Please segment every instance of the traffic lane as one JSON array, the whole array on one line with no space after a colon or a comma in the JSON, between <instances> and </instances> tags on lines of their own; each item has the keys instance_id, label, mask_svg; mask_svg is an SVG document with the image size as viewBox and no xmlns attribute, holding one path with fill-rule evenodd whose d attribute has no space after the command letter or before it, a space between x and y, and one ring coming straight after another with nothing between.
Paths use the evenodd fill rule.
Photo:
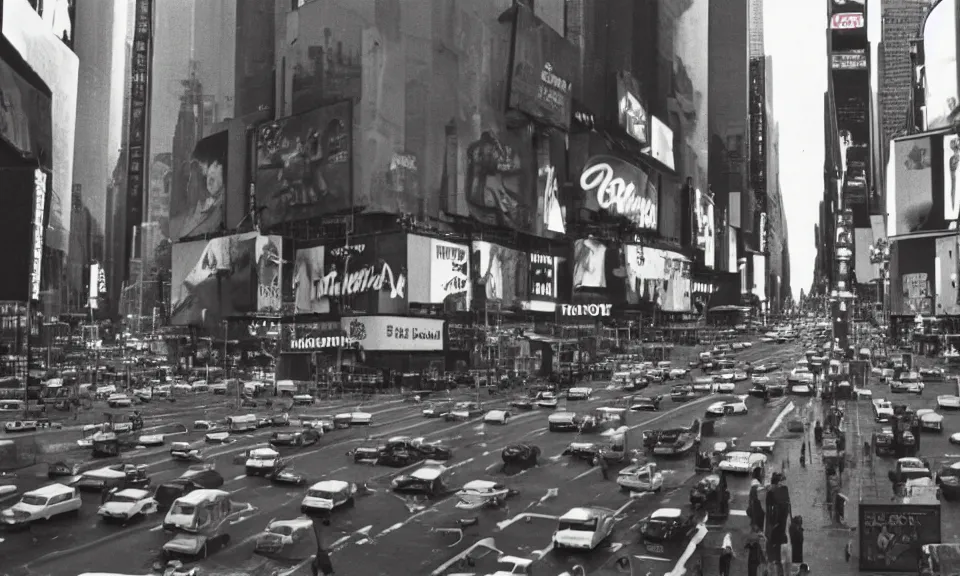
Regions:
<instances>
[{"instance_id":1,"label":"traffic lane","mask_svg":"<svg viewBox=\"0 0 960 576\"><path fill-rule=\"evenodd\" d=\"M84 495L84 505L79 516L90 522L72 522L70 518L51 522L47 525L32 528L31 532L13 532L3 545L15 549L18 542L29 542L35 537L49 538L54 544L43 552L48 553L70 549L117 534L117 527L97 522L96 511L100 504L100 495ZM300 461L314 461L322 464L317 471L308 466L308 474L313 474L318 479L323 476L326 465L341 461L337 457L344 451L362 441L375 430L388 434L407 427L405 423L426 424L415 414L408 414L374 427L354 427L329 433L321 440L319 446L302 449L280 448L280 452L298 469ZM246 477L242 463L235 459L239 453L266 440L275 428L242 436L240 441L230 445L211 447L207 452L214 457L206 459L225 477L225 488L229 490L245 490L263 483L263 479ZM189 464L175 461L169 458L165 449L152 461L143 463L150 468L151 485L155 487L179 476L188 468ZM35 551L21 550L25 556L23 561L28 561L36 557ZM36 485L48 483L44 472L36 478ZM131 531L136 532L145 528L141 526ZM119 536L128 537L129 530ZM261 508L270 507L268 503Z\"/></svg>"},{"instance_id":2,"label":"traffic lane","mask_svg":"<svg viewBox=\"0 0 960 576\"><path fill-rule=\"evenodd\" d=\"M717 573L719 564L719 554L725 536L729 535L734 555L730 574L747 574L747 554L745 548L750 536L750 521L744 516L732 516L722 523L707 523L708 531L702 541L696 546L690 546L690 539L668 554L650 553L638 538L608 558L600 568L589 573L595 576L618 576L624 573L616 564L621 557L628 557L633 574L700 574L696 567L701 566L705 574Z\"/></svg>"}]
</instances>

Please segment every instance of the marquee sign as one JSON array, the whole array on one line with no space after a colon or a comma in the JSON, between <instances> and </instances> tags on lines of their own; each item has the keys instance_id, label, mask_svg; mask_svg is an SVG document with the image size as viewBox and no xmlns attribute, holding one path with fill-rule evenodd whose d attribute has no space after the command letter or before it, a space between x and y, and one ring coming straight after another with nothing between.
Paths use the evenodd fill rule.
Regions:
<instances>
[{"instance_id":1,"label":"marquee sign","mask_svg":"<svg viewBox=\"0 0 960 576\"><path fill-rule=\"evenodd\" d=\"M32 263L29 294L31 300L39 300L42 269L42 256L44 240L44 223L47 182L47 175L42 169L37 168L34 173L34 211L33 224Z\"/></svg>"},{"instance_id":2,"label":"marquee sign","mask_svg":"<svg viewBox=\"0 0 960 576\"><path fill-rule=\"evenodd\" d=\"M560 307L562 316L571 317L582 317L586 316L593 317L610 317L612 309L612 304L590 304L568 305L565 304Z\"/></svg>"},{"instance_id":3,"label":"marquee sign","mask_svg":"<svg viewBox=\"0 0 960 576\"><path fill-rule=\"evenodd\" d=\"M580 184L584 192L596 194L596 200L599 208L628 218L639 228L657 230L658 220L657 191L646 173L638 167L613 156L600 155L590 159L581 175Z\"/></svg>"}]
</instances>

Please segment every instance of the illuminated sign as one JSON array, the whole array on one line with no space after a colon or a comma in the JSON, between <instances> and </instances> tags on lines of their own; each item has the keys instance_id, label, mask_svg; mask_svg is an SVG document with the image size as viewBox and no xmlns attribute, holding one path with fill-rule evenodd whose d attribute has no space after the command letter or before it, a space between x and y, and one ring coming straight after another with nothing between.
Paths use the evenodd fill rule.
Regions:
<instances>
[{"instance_id":1,"label":"illuminated sign","mask_svg":"<svg viewBox=\"0 0 960 576\"><path fill-rule=\"evenodd\" d=\"M341 325L351 342L358 342L361 347L369 351L443 351L443 320L412 317L379 316L341 318Z\"/></svg>"},{"instance_id":2,"label":"illuminated sign","mask_svg":"<svg viewBox=\"0 0 960 576\"><path fill-rule=\"evenodd\" d=\"M760 213L759 240L759 248L761 253L766 253L767 249L767 240L766 236L767 228L767 213Z\"/></svg>"},{"instance_id":3,"label":"illuminated sign","mask_svg":"<svg viewBox=\"0 0 960 576\"><path fill-rule=\"evenodd\" d=\"M836 70L867 70L867 57L864 49L841 53L834 53L830 55L831 61L831 69Z\"/></svg>"},{"instance_id":4,"label":"illuminated sign","mask_svg":"<svg viewBox=\"0 0 960 576\"><path fill-rule=\"evenodd\" d=\"M580 184L583 190L588 193L595 193L599 207L630 219L637 226L645 229L656 230L658 226L658 211L656 190L645 172L639 168L620 159L610 156L597 156L590 159L581 175Z\"/></svg>"},{"instance_id":5,"label":"illuminated sign","mask_svg":"<svg viewBox=\"0 0 960 576\"><path fill-rule=\"evenodd\" d=\"M574 317L584 316L597 317L606 317L611 316L612 304L591 304L569 305L565 304L561 306L561 313L563 316Z\"/></svg>"},{"instance_id":6,"label":"illuminated sign","mask_svg":"<svg viewBox=\"0 0 960 576\"><path fill-rule=\"evenodd\" d=\"M831 19L831 29L836 30L847 30L863 28L865 23L864 16L862 13L839 13L833 15Z\"/></svg>"},{"instance_id":7,"label":"illuminated sign","mask_svg":"<svg viewBox=\"0 0 960 576\"><path fill-rule=\"evenodd\" d=\"M555 258L551 256L539 254L530 254L529 282L530 288L530 297L533 299L552 299L556 297L556 269Z\"/></svg>"},{"instance_id":8,"label":"illuminated sign","mask_svg":"<svg viewBox=\"0 0 960 576\"><path fill-rule=\"evenodd\" d=\"M36 169L34 173L34 190L35 208L33 226L33 255L30 282L30 300L39 300L44 232L44 221L47 179L47 174L40 169Z\"/></svg>"}]
</instances>

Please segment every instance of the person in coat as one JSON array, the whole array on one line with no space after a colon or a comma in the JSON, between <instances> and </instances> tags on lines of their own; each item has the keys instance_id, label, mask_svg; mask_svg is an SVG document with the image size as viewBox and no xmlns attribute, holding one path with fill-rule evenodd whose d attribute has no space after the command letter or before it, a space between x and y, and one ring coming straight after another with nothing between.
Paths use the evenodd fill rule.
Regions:
<instances>
[{"instance_id":1,"label":"person in coat","mask_svg":"<svg viewBox=\"0 0 960 576\"><path fill-rule=\"evenodd\" d=\"M747 554L747 576L759 576L759 572L761 567L766 564L766 549L767 545L762 532L756 532L748 541L745 547Z\"/></svg>"},{"instance_id":2,"label":"person in coat","mask_svg":"<svg viewBox=\"0 0 960 576\"><path fill-rule=\"evenodd\" d=\"M759 493L761 485L757 479L752 479L750 493L748 503L748 515L751 522L751 526L754 531L762 530L764 526L765 514Z\"/></svg>"},{"instance_id":3,"label":"person in coat","mask_svg":"<svg viewBox=\"0 0 960 576\"><path fill-rule=\"evenodd\" d=\"M726 534L724 537L721 548L719 559L719 576L731 576L731 567L733 556L732 540L730 534Z\"/></svg>"},{"instance_id":4,"label":"person in coat","mask_svg":"<svg viewBox=\"0 0 960 576\"><path fill-rule=\"evenodd\" d=\"M802 517L798 515L793 517L789 529L789 536L792 553L792 562L799 565L803 563L803 546L804 534L803 521Z\"/></svg>"}]
</instances>

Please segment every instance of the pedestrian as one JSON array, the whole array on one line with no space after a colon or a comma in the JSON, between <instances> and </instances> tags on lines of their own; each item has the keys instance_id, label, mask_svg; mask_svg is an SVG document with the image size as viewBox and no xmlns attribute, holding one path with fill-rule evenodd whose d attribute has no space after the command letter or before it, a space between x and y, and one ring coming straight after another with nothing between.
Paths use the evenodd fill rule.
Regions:
<instances>
[{"instance_id":1,"label":"pedestrian","mask_svg":"<svg viewBox=\"0 0 960 576\"><path fill-rule=\"evenodd\" d=\"M726 534L723 539L719 560L719 576L731 576L731 566L733 557L732 540L730 534Z\"/></svg>"},{"instance_id":2,"label":"pedestrian","mask_svg":"<svg viewBox=\"0 0 960 576\"><path fill-rule=\"evenodd\" d=\"M765 513L760 499L759 492L761 485L757 479L752 479L750 493L748 503L748 515L750 519L752 531L761 531L764 526L764 519Z\"/></svg>"},{"instance_id":3,"label":"pedestrian","mask_svg":"<svg viewBox=\"0 0 960 576\"><path fill-rule=\"evenodd\" d=\"M609 480L609 464L601 452L595 458L595 464L599 466L602 476L604 480Z\"/></svg>"},{"instance_id":4,"label":"pedestrian","mask_svg":"<svg viewBox=\"0 0 960 576\"><path fill-rule=\"evenodd\" d=\"M834 509L837 522L841 524L845 524L845 504L848 499L845 495L838 491L837 490L834 500Z\"/></svg>"},{"instance_id":5,"label":"pedestrian","mask_svg":"<svg viewBox=\"0 0 960 576\"><path fill-rule=\"evenodd\" d=\"M806 443L803 439L801 443L800 461L800 465L805 468L806 464Z\"/></svg>"},{"instance_id":6,"label":"pedestrian","mask_svg":"<svg viewBox=\"0 0 960 576\"><path fill-rule=\"evenodd\" d=\"M791 552L792 562L799 565L803 563L803 545L804 535L803 520L801 516L797 515L792 518L791 524L789 530L790 543L792 548Z\"/></svg>"},{"instance_id":7,"label":"pedestrian","mask_svg":"<svg viewBox=\"0 0 960 576\"><path fill-rule=\"evenodd\" d=\"M823 428L821 423L818 419L815 424L814 433L815 441L818 446L822 445L823 433Z\"/></svg>"},{"instance_id":8,"label":"pedestrian","mask_svg":"<svg viewBox=\"0 0 960 576\"><path fill-rule=\"evenodd\" d=\"M751 536L745 547L747 551L747 576L760 576L760 567L766 563L766 556L765 552L766 546L765 539L762 533L758 531Z\"/></svg>"}]
</instances>

